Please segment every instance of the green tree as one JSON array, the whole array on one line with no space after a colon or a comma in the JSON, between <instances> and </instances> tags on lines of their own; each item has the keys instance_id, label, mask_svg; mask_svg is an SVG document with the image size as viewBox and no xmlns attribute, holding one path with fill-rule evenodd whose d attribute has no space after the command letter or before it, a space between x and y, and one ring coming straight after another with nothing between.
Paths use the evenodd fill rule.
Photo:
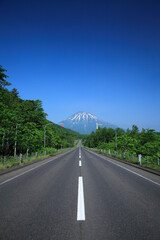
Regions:
<instances>
[{"instance_id":1,"label":"green tree","mask_svg":"<svg viewBox=\"0 0 160 240\"><path fill-rule=\"evenodd\" d=\"M0 67L0 88L5 88L3 87L8 86L12 84L7 81L6 82L6 78L9 77L3 72L7 72L7 70L2 68L1 64Z\"/></svg>"},{"instance_id":2,"label":"green tree","mask_svg":"<svg viewBox=\"0 0 160 240\"><path fill-rule=\"evenodd\" d=\"M157 140L158 139L158 135L156 133L154 129L145 129L147 130L143 129L142 130L140 135L140 139L141 145L143 145L148 142L153 142Z\"/></svg>"},{"instance_id":3,"label":"green tree","mask_svg":"<svg viewBox=\"0 0 160 240\"><path fill-rule=\"evenodd\" d=\"M133 124L132 129L130 132L130 136L134 138L138 138L139 134L139 130L137 126L135 124L134 126Z\"/></svg>"}]
</instances>

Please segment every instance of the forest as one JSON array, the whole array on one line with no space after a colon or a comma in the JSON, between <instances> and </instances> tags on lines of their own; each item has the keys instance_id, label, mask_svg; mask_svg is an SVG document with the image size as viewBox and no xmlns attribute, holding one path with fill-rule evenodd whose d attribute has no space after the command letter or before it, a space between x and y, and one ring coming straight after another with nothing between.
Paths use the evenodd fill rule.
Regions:
<instances>
[{"instance_id":1,"label":"forest","mask_svg":"<svg viewBox=\"0 0 160 240\"><path fill-rule=\"evenodd\" d=\"M160 135L153 129L142 129L142 131L139 131L138 127L135 125L133 125L131 131L130 129L124 130L120 128L115 129L109 128L100 128L95 132L93 132L89 135L84 138L83 141L84 146L91 148L94 148L107 150L119 152L126 154L132 154L136 155L140 154L145 157L159 158L160 156Z\"/></svg>"},{"instance_id":2,"label":"forest","mask_svg":"<svg viewBox=\"0 0 160 240\"><path fill-rule=\"evenodd\" d=\"M43 111L42 102L39 100L24 100L20 98L18 90L14 88L10 91L6 88L12 84L6 80L8 76L6 74L7 70L0 66L0 156L15 156L21 153L29 153L37 151L44 150L44 133L45 135L45 147L50 148L54 148L56 149L73 147L75 140L79 138L79 134L71 130L63 128L62 127L51 122L46 119L47 114Z\"/></svg>"}]
</instances>

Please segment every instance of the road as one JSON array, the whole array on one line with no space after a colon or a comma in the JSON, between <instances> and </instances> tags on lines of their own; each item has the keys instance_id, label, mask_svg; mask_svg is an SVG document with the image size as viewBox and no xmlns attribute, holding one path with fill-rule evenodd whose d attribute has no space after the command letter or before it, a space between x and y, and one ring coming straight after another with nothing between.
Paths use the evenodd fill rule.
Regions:
<instances>
[{"instance_id":1,"label":"road","mask_svg":"<svg viewBox=\"0 0 160 240\"><path fill-rule=\"evenodd\" d=\"M141 240L145 239L160 240L160 177L125 164L117 162L106 157L100 156L85 149L80 147L71 151L14 171L0 176L0 240L6 240L10 239L23 240L83 240Z\"/></svg>"}]
</instances>

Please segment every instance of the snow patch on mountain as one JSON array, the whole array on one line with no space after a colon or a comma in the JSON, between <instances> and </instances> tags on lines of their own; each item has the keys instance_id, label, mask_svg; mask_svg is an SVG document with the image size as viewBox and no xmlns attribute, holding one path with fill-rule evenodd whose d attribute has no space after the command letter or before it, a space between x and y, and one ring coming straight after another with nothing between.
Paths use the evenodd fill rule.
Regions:
<instances>
[{"instance_id":1,"label":"snow patch on mountain","mask_svg":"<svg viewBox=\"0 0 160 240\"><path fill-rule=\"evenodd\" d=\"M99 119L95 116L89 113L85 112L79 112L75 114L68 118L69 119L73 121L73 120L76 121L84 121L82 120L87 121L90 119L94 119L97 120Z\"/></svg>"},{"instance_id":2,"label":"snow patch on mountain","mask_svg":"<svg viewBox=\"0 0 160 240\"><path fill-rule=\"evenodd\" d=\"M106 127L110 127L115 128L117 127L104 121L100 119L96 116L90 113L83 111L81 112L79 112L71 116L65 120L64 120L60 123L58 124L61 125L64 121L64 127L67 128L71 129L78 132L82 134L90 134L91 132L96 130L96 127L98 123L101 128Z\"/></svg>"}]
</instances>

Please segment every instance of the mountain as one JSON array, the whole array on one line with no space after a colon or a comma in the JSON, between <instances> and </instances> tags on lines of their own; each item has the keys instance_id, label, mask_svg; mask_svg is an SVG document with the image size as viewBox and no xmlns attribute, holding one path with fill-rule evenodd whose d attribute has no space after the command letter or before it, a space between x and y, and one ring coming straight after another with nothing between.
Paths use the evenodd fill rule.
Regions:
<instances>
[{"instance_id":1,"label":"mountain","mask_svg":"<svg viewBox=\"0 0 160 240\"><path fill-rule=\"evenodd\" d=\"M64 127L67 128L71 129L82 134L89 134L93 131L95 131L97 126L102 127L100 128L106 127L116 128L118 127L112 124L107 123L107 122L100 119L94 115L90 113L86 112L79 112L75 114L66 119L59 123L57 124L62 125L62 123L64 123Z\"/></svg>"}]
</instances>

